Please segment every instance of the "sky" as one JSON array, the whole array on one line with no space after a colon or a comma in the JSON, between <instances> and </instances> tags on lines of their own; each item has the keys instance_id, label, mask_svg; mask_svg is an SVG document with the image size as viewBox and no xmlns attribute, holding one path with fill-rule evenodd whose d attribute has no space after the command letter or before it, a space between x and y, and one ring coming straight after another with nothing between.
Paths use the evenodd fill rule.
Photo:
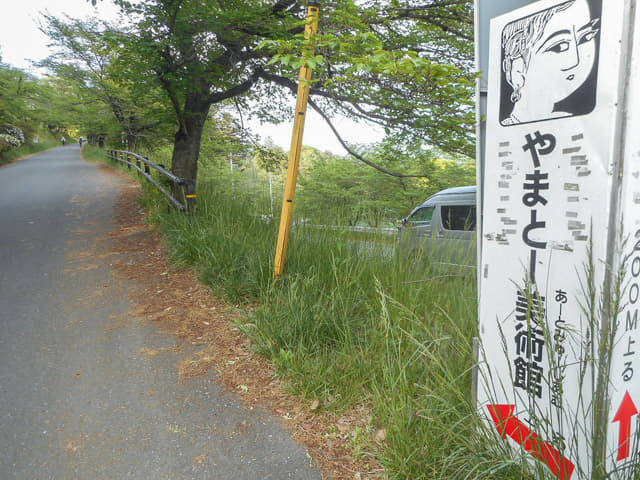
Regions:
<instances>
[{"instance_id":1,"label":"sky","mask_svg":"<svg viewBox=\"0 0 640 480\"><path fill-rule=\"evenodd\" d=\"M32 65L30 60L36 61L44 59L50 54L48 38L38 29L38 22L43 11L59 17L68 15L74 18L85 18L93 16L110 19L117 19L117 8L108 0L102 0L94 7L87 0L18 0L12 6L9 13L0 14L0 52L3 62L12 66L36 74L40 74ZM306 122L303 143L323 151L328 151L341 155L347 154L324 121L314 112L309 109ZM345 118L338 118L334 122L345 140L350 144L362 144L380 141L384 137L381 130L370 125L356 123ZM290 122L286 122L279 125L261 125L257 122L248 124L250 128L264 139L269 137L287 152L290 148L293 123L293 117ZM291 105L295 107L295 98L291 96Z\"/></svg>"}]
</instances>

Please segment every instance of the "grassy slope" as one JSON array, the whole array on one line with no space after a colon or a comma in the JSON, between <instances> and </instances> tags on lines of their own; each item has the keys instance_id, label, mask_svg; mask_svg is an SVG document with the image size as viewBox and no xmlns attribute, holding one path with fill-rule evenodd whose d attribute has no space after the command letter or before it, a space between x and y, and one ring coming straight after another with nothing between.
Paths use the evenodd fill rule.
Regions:
<instances>
[{"instance_id":1,"label":"grassy slope","mask_svg":"<svg viewBox=\"0 0 640 480\"><path fill-rule=\"evenodd\" d=\"M60 146L59 142L50 138L41 138L38 144L27 143L19 147L0 154L0 165L12 162L25 156L40 152L55 147Z\"/></svg>"},{"instance_id":2,"label":"grassy slope","mask_svg":"<svg viewBox=\"0 0 640 480\"><path fill-rule=\"evenodd\" d=\"M255 344L259 354L268 357L288 381L292 392L307 399L317 399L322 407L338 412L363 404L373 413L368 431L353 442L362 454L374 453L385 466L387 478L398 479L526 479L522 461L512 461L492 443L484 441L471 399L472 338L477 335L475 272L468 269L458 271L434 266L426 256L386 255L360 250L352 240L337 238L331 231L296 229L291 236L285 276L276 282L271 278L278 220L267 224L255 210L255 199L230 194L225 186L212 183L199 186L197 211L190 216L167 210L165 201L150 190L144 201L168 242L174 262L197 268L203 283L235 302L250 302L259 306L241 327ZM387 431L381 447L372 440L371 431ZM87 148L85 157L100 158L101 152Z\"/></svg>"}]
</instances>

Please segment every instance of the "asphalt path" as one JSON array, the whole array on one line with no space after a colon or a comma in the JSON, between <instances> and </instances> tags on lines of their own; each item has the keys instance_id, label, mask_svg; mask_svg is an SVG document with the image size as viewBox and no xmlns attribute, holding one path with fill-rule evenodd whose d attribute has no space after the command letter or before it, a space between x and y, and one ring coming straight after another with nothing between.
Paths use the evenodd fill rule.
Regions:
<instances>
[{"instance_id":1,"label":"asphalt path","mask_svg":"<svg viewBox=\"0 0 640 480\"><path fill-rule=\"evenodd\" d=\"M106 239L115 226L112 210L123 181L82 160L75 144L41 153L0 169L0 478L33 480L104 479L239 479L320 479L305 449L295 442L276 419L263 410L247 410L235 396L224 391L213 374L186 380L177 377L178 354L170 351L174 341L151 326L128 317L131 308L125 292L132 287L114 273L107 258L101 258L91 246ZM167 352L158 356L143 355L144 349Z\"/></svg>"}]
</instances>

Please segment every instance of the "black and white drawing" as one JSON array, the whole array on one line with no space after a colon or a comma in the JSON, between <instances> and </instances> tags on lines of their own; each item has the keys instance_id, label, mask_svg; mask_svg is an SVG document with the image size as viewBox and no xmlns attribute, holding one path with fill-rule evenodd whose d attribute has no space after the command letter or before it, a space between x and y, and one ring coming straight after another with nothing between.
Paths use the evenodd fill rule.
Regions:
<instances>
[{"instance_id":1,"label":"black and white drawing","mask_svg":"<svg viewBox=\"0 0 640 480\"><path fill-rule=\"evenodd\" d=\"M514 125L587 114L595 109L599 51L600 23L602 0L570 0L507 24L502 32L502 42L500 124L504 126Z\"/></svg>"}]
</instances>

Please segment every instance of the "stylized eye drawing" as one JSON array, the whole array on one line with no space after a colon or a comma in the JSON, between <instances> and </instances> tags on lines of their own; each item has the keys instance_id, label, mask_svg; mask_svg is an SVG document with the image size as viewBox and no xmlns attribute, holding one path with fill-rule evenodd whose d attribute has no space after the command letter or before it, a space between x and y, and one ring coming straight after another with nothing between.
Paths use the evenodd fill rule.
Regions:
<instances>
[{"instance_id":1,"label":"stylized eye drawing","mask_svg":"<svg viewBox=\"0 0 640 480\"><path fill-rule=\"evenodd\" d=\"M578 38L578 45L583 45L581 44L587 43L595 38L599 32L599 29L595 28L582 33Z\"/></svg>"},{"instance_id":2,"label":"stylized eye drawing","mask_svg":"<svg viewBox=\"0 0 640 480\"><path fill-rule=\"evenodd\" d=\"M562 40L557 42L546 48L543 52L543 53L550 52L556 53L560 53L564 52L568 50L570 46L570 42L565 40Z\"/></svg>"}]
</instances>

